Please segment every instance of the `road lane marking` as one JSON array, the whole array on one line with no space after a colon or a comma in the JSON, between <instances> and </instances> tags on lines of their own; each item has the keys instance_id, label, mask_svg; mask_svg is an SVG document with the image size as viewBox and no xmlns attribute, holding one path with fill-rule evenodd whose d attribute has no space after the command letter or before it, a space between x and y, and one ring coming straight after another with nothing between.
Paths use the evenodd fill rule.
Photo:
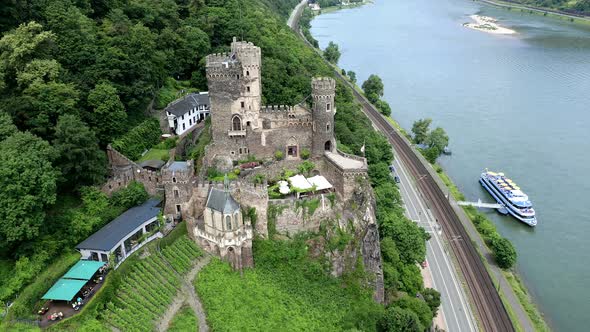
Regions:
<instances>
[{"instance_id":1,"label":"road lane marking","mask_svg":"<svg viewBox=\"0 0 590 332\"><path fill-rule=\"evenodd\" d=\"M449 273L452 279L456 290L458 291L461 304L463 311L467 316L467 320L470 330L474 330L472 319L472 313L470 309L466 304L464 299L465 293L463 293L463 289L459 287L459 285L454 273L456 270L450 268L450 264L449 259L445 253L444 249L438 236L434 234L435 241L438 245L442 254L444 260L449 268ZM417 194L415 189L409 184L411 191L417 202L425 213L427 221L429 221L429 210L425 208L422 202L422 196ZM401 163L398 159L393 159L397 164L397 166L403 174L406 181L410 184L409 177ZM416 212L416 208L413 201L409 195L408 196L410 202L413 206ZM409 193L405 185L400 181L405 192ZM451 301L451 305L454 309L454 307ZM421 214L419 214L419 218L421 218ZM433 220L432 215L430 216ZM443 282L444 284L444 277Z\"/></svg>"}]
</instances>

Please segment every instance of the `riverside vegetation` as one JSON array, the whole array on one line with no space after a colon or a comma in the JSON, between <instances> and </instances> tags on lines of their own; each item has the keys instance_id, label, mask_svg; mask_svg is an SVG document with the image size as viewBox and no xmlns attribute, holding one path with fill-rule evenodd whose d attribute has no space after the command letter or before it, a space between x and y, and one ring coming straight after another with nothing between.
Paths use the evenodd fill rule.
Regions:
<instances>
[{"instance_id":1,"label":"riverside vegetation","mask_svg":"<svg viewBox=\"0 0 590 332\"><path fill-rule=\"evenodd\" d=\"M20 2L7 4L2 10L16 15L2 16L0 23L0 97L2 108L0 112L0 241L1 277L0 300L15 303L2 323L9 327L15 318L32 317L40 297L59 276L79 257L69 249L133 204L144 200L142 189L136 184L109 199L92 186L102 184L106 174L104 147L112 142L136 159L146 149L154 147L159 129L143 112L151 103L168 97L169 92L158 94L159 88L170 89L171 76L191 83L187 86L195 91L207 89L202 58L208 53L225 51L233 36L240 36L260 46L263 51L263 104L296 104L310 94L309 76L333 76L331 70L314 51L306 47L284 24L286 17L299 1L259 0L244 2L229 0L174 1L170 0L93 3L59 0L47 5L41 0L32 0L24 8ZM212 324L220 329L236 327L243 312L237 311L235 316L219 318L226 310L214 303L231 298L231 289L209 297L205 290L216 288L215 280L205 278L209 273L240 283L245 290L273 287L277 294L288 294L305 302L278 303L279 297L261 298L260 308L252 305L247 328L262 328L265 321L252 319L265 310L278 310L272 317L283 317L280 310L289 310L288 323L304 326L324 326L328 329L347 327L369 330L394 330L396 325L413 326L412 331L421 331L430 326L437 307L436 292L424 288L417 263L424 261L426 233L404 216L398 189L387 168L393 157L387 140L375 131L354 100L349 88L339 84L337 90L336 136L342 151L360 155L363 144L377 203L377 219L380 228L387 303L385 307L373 303L360 268L338 279L329 276L323 263L310 258L305 249L305 235L288 240L255 240L258 267L245 273L244 280L217 261L203 271L203 284L196 282ZM103 330L106 325L129 327L131 315L148 324L162 308L173 290L170 281L155 295L141 294L141 302L130 288L150 282L144 275L124 281L131 274L159 273L158 278L168 278L153 251L146 260L132 257L110 276L102 291L75 317L56 325L52 329ZM307 312L314 290L323 298L323 323ZM184 247L183 261L171 264L182 271L191 257ZM198 142L189 152L191 156L200 157L205 144ZM323 291L323 287L343 296L339 300ZM423 293L426 302L416 298L416 293ZM129 316L120 316L123 307Z\"/></svg>"}]
</instances>

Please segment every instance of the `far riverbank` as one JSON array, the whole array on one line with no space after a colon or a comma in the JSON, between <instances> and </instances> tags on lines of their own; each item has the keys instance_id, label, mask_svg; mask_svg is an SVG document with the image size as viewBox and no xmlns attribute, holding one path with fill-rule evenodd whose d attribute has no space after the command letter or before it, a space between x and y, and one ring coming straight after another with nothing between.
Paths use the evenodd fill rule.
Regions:
<instances>
[{"instance_id":1,"label":"far riverbank","mask_svg":"<svg viewBox=\"0 0 590 332\"><path fill-rule=\"evenodd\" d=\"M553 9L532 6L514 3L512 2L496 0L473 0L489 5L509 10L517 10L523 13L533 14L536 15L547 16L562 20L565 20L572 23L577 23L581 24L590 25L590 15L577 15Z\"/></svg>"}]
</instances>

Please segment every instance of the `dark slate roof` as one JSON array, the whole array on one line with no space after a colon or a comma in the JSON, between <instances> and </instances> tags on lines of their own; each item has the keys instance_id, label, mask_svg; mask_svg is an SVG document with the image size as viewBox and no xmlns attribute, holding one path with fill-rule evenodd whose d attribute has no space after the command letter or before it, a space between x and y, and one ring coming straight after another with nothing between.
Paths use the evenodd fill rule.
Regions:
<instances>
[{"instance_id":1,"label":"dark slate roof","mask_svg":"<svg viewBox=\"0 0 590 332\"><path fill-rule=\"evenodd\" d=\"M165 163L165 162L161 160L154 159L152 160L147 160L139 164L141 166L139 167L145 168L147 167L156 169L160 169Z\"/></svg>"},{"instance_id":2,"label":"dark slate roof","mask_svg":"<svg viewBox=\"0 0 590 332\"><path fill-rule=\"evenodd\" d=\"M209 96L208 93L199 94L197 93L191 93L180 99L173 102L167 106L166 111L177 116L181 116L186 113L190 110L200 105L204 105L208 108L210 104Z\"/></svg>"},{"instance_id":3,"label":"dark slate roof","mask_svg":"<svg viewBox=\"0 0 590 332\"><path fill-rule=\"evenodd\" d=\"M188 163L185 161L174 161L176 162L172 162L168 167L168 170L171 171L186 171L188 168Z\"/></svg>"},{"instance_id":4,"label":"dark slate roof","mask_svg":"<svg viewBox=\"0 0 590 332\"><path fill-rule=\"evenodd\" d=\"M157 216L161 210L159 206L161 199L153 198L139 206L134 207L126 211L98 231L76 246L76 249L86 249L106 251L112 250L114 246L136 228L145 222Z\"/></svg>"},{"instance_id":5,"label":"dark slate roof","mask_svg":"<svg viewBox=\"0 0 590 332\"><path fill-rule=\"evenodd\" d=\"M226 214L230 214L240 209L240 205L236 202L230 194L220 189L212 188L209 194L207 202L207 207L213 210L221 212Z\"/></svg>"}]
</instances>

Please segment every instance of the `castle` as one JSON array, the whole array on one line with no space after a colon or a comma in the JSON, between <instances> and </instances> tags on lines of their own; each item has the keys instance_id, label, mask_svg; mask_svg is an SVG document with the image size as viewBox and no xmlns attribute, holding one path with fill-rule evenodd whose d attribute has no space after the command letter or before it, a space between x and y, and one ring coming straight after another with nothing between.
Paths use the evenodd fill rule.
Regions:
<instances>
[{"instance_id":1,"label":"castle","mask_svg":"<svg viewBox=\"0 0 590 332\"><path fill-rule=\"evenodd\" d=\"M366 270L375 274L376 300L381 301L383 297L383 280L377 227L375 221L372 191L368 184L367 163L365 158L343 153L337 149L334 133L335 99L336 82L330 78L312 78L311 83L311 108L304 104L289 106L261 106L261 49L251 43L234 40L229 53L208 55L206 59L206 72L209 89L212 142L205 149L201 171L212 167L224 172L232 172L237 162L251 156L264 161L261 168L240 175L240 179L222 184L207 181L204 172L195 173L193 161L169 161L159 172L144 169L109 146L108 152L112 176L102 190L111 192L133 180L142 182L150 194L163 193L165 197L164 215L169 219L182 219L187 221L193 238L203 249L228 261L236 269L253 266L252 240L255 233L263 237L269 236L269 222L268 211L279 205L286 209L273 217L273 230L289 234L310 230L319 231L321 223L329 219L341 228L355 223L362 245L361 251L350 250L332 259L336 275L341 275L346 264L353 264L361 254ZM288 168L292 169L302 162L304 150L315 167L313 173L324 178L333 186L334 198L328 202L327 195L316 193L313 198L321 206L311 212L312 216L299 215L300 195L278 200L269 198L267 182L257 183L250 180L257 174L270 180ZM255 224L243 211L254 209L257 215ZM276 161L278 154L284 156L284 160ZM353 262L343 262L350 257Z\"/></svg>"},{"instance_id":2,"label":"castle","mask_svg":"<svg viewBox=\"0 0 590 332\"><path fill-rule=\"evenodd\" d=\"M303 149L309 150L314 157L322 157L326 152L333 153L337 150L334 135L334 116L336 112L334 101L336 84L332 78L314 78L311 83L312 87L311 97L313 104L311 111L305 105L285 106L261 106L261 49L251 43L238 41L234 38L230 53L208 55L206 69L209 88L211 111L213 142L208 150L210 159L215 159L217 163L225 163L230 166L232 161L241 159L250 154L259 157L272 157L276 151L281 151L287 159L299 159Z\"/></svg>"}]
</instances>

